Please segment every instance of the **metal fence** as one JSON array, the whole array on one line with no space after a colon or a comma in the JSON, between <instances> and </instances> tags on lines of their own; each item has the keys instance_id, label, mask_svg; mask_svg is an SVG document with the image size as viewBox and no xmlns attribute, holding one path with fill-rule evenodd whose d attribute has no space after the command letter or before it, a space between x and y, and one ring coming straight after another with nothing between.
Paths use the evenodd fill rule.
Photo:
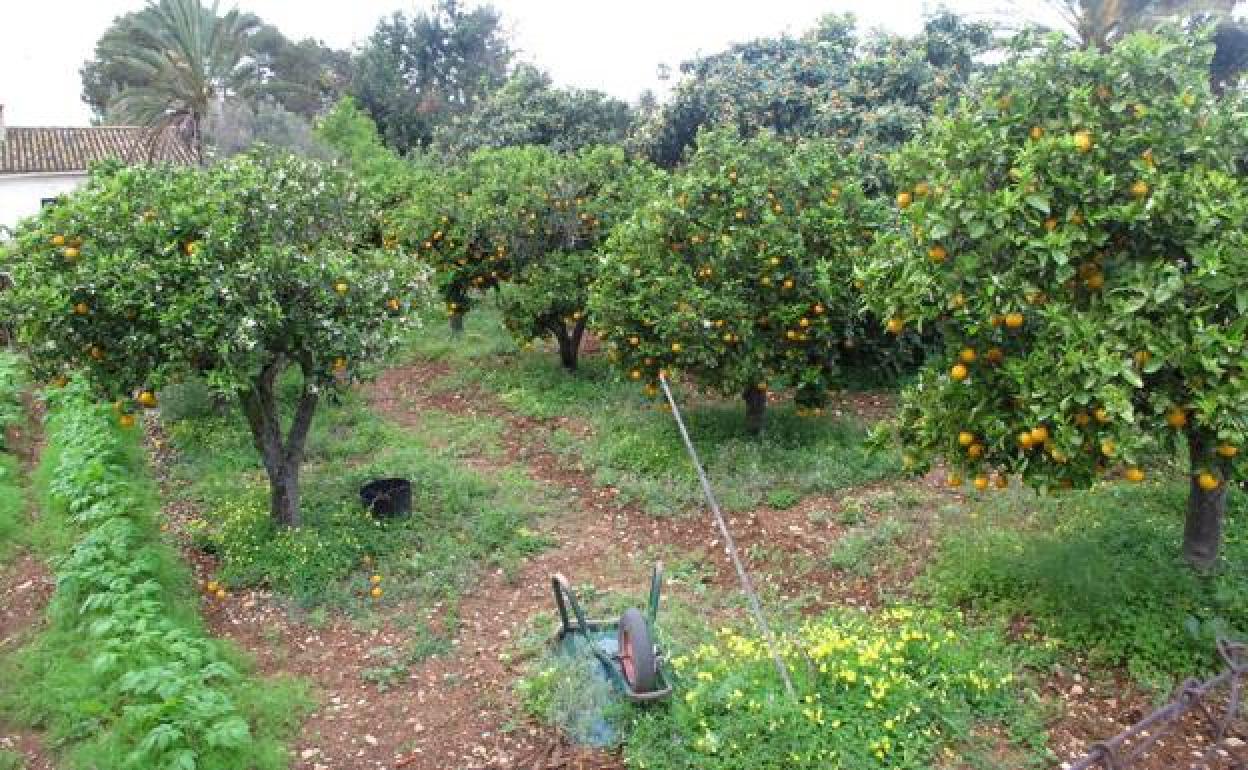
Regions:
<instances>
[{"instance_id":1,"label":"metal fence","mask_svg":"<svg viewBox=\"0 0 1248 770\"><path fill-rule=\"evenodd\" d=\"M1248 645L1221 639L1217 643L1217 650L1227 666L1221 674L1204 681L1190 679L1181 684L1172 701L1158 709L1133 726L1112 738L1092 745L1084 756L1075 762L1061 765L1067 770L1130 770L1149 756L1162 740L1191 729L1197 729L1204 733L1203 750L1187 750L1188 758L1172 767L1193 770L1248 770L1248 742L1234 734L1237 721L1242 717L1243 691L1248 675Z\"/></svg>"}]
</instances>

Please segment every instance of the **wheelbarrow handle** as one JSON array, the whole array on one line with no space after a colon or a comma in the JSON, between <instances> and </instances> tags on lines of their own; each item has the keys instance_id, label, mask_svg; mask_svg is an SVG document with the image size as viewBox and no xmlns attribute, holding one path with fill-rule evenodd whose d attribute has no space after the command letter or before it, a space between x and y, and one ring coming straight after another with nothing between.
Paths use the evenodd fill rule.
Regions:
<instances>
[{"instance_id":1,"label":"wheelbarrow handle","mask_svg":"<svg viewBox=\"0 0 1248 770\"><path fill-rule=\"evenodd\" d=\"M563 631L566 635L573 630L568 613L569 604L582 634L588 632L589 626L581 608L567 579L561 574L555 573L551 579L554 596L559 613Z\"/></svg>"}]
</instances>

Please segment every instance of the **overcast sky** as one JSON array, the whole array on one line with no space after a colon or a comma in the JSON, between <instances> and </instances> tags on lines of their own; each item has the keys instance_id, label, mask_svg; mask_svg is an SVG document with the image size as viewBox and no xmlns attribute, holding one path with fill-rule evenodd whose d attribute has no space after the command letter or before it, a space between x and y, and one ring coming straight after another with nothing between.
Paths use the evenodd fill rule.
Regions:
<instances>
[{"instance_id":1,"label":"overcast sky","mask_svg":"<svg viewBox=\"0 0 1248 770\"><path fill-rule=\"evenodd\" d=\"M699 52L715 52L736 41L783 32L801 32L823 13L853 11L863 28L883 27L908 34L919 29L924 12L941 4L922 0L496 0L523 58L549 71L558 84L597 88L631 101L645 88L661 89L656 73L659 62L674 66ZM144 0L0 0L0 99L8 125L85 125L90 113L80 99L79 68L115 16L144 7ZM237 7L255 13L293 38L314 37L338 48L350 48L367 37L380 17L396 10L410 11L428 4L411 0L237 0ZM1022 13L1044 13L1044 0L950 0L945 4L957 10L982 15L1005 4ZM222 0L221 9L233 8L232 0Z\"/></svg>"}]
</instances>

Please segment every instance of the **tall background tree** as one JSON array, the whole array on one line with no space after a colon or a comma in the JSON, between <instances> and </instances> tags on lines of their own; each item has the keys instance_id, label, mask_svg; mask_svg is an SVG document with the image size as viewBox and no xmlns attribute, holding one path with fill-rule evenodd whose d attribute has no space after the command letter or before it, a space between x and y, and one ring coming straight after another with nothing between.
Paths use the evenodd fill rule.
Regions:
<instances>
[{"instance_id":1,"label":"tall background tree","mask_svg":"<svg viewBox=\"0 0 1248 770\"><path fill-rule=\"evenodd\" d=\"M374 121L386 143L401 153L429 145L436 127L456 115L465 114L505 81L513 53L502 26L500 13L489 5L466 10L455 0L440 0L432 10L409 17L401 12L380 21L371 37L355 55L350 92Z\"/></svg>"},{"instance_id":2,"label":"tall background tree","mask_svg":"<svg viewBox=\"0 0 1248 770\"><path fill-rule=\"evenodd\" d=\"M150 127L157 132L175 128L199 158L203 158L203 125L215 102L241 90L255 75L247 54L248 39L260 26L259 18L233 10L219 15L217 2L208 8L196 0L161 0L116 23L97 44L97 59L108 64L84 68L84 98L105 98L109 117ZM117 89L97 87L97 77L102 74L117 78Z\"/></svg>"},{"instance_id":3,"label":"tall background tree","mask_svg":"<svg viewBox=\"0 0 1248 770\"><path fill-rule=\"evenodd\" d=\"M451 156L462 157L478 149L528 145L543 145L560 152L573 151L593 145L619 144L626 138L633 122L633 110L628 104L594 89L555 88L548 74L531 65L520 65L507 81L467 114L454 116L434 131L434 147Z\"/></svg>"},{"instance_id":4,"label":"tall background tree","mask_svg":"<svg viewBox=\"0 0 1248 770\"><path fill-rule=\"evenodd\" d=\"M1047 4L1061 17L1071 35L1081 46L1105 49L1132 32L1149 29L1168 19L1199 17L1228 18L1239 0L1047 0Z\"/></svg>"}]
</instances>

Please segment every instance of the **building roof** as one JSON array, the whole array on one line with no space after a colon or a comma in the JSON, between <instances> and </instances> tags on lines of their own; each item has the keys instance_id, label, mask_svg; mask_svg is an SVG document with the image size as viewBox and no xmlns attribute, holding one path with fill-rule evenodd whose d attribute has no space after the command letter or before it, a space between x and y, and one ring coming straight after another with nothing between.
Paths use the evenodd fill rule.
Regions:
<instances>
[{"instance_id":1,"label":"building roof","mask_svg":"<svg viewBox=\"0 0 1248 770\"><path fill-rule=\"evenodd\" d=\"M101 126L97 127L6 127L0 142L0 174L73 172L86 170L94 163L112 158L127 163L170 163L187 166L195 162L189 147L168 131L161 135L153 149L151 131L142 127L124 126Z\"/></svg>"}]
</instances>

